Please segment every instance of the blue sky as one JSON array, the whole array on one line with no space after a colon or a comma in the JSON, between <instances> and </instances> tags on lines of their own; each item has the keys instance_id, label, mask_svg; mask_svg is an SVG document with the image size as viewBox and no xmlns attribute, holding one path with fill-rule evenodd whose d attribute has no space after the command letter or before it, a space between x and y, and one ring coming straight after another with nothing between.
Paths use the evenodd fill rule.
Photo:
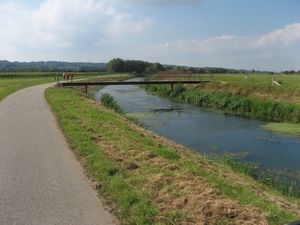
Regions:
<instances>
[{"instance_id":1,"label":"blue sky","mask_svg":"<svg viewBox=\"0 0 300 225\"><path fill-rule=\"evenodd\" d=\"M286 70L300 70L300 0L63 0L0 0L0 23L1 27L0 44L0 60L19 61L23 62L36 61L100 62L107 62L113 58L133 59L146 61L197 67L204 67L208 66L241 69L265 70L279 72Z\"/></svg>"}]
</instances>

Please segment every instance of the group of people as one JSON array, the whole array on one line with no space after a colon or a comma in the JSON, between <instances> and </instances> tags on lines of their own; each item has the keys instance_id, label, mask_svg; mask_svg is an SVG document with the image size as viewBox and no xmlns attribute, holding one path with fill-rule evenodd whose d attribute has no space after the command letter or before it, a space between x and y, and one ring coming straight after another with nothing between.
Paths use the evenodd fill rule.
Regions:
<instances>
[{"instance_id":1,"label":"group of people","mask_svg":"<svg viewBox=\"0 0 300 225\"><path fill-rule=\"evenodd\" d=\"M73 80L74 74L63 73L63 79L68 81L70 79L72 82Z\"/></svg>"}]
</instances>

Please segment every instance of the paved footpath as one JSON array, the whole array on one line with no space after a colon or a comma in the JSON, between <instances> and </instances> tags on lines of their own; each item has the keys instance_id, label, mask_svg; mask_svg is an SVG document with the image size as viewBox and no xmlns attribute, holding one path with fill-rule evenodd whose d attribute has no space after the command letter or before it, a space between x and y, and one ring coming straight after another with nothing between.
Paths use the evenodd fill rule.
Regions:
<instances>
[{"instance_id":1,"label":"paved footpath","mask_svg":"<svg viewBox=\"0 0 300 225\"><path fill-rule=\"evenodd\" d=\"M91 187L84 175L82 168L69 148L44 97L44 91L50 84L31 87L21 90L10 95L0 102L0 225L46 225L50 224L65 225L111 225L116 223L112 215L105 211L97 194Z\"/></svg>"}]
</instances>

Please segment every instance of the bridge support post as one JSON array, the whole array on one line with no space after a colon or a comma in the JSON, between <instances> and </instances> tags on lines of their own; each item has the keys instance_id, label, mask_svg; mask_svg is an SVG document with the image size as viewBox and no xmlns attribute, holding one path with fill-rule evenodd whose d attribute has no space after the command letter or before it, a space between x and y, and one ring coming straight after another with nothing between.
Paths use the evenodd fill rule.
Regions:
<instances>
[{"instance_id":1,"label":"bridge support post","mask_svg":"<svg viewBox=\"0 0 300 225\"><path fill-rule=\"evenodd\" d=\"M171 93L173 93L174 82L173 84L172 82L171 87Z\"/></svg>"},{"instance_id":2,"label":"bridge support post","mask_svg":"<svg viewBox=\"0 0 300 225\"><path fill-rule=\"evenodd\" d=\"M85 92L87 95L87 89L88 85L85 85Z\"/></svg>"}]
</instances>

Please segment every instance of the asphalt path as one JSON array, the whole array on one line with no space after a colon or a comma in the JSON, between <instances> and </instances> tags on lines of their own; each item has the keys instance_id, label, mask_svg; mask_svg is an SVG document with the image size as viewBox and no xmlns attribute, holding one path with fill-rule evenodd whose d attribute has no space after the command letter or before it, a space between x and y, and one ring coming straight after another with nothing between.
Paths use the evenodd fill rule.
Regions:
<instances>
[{"instance_id":1,"label":"asphalt path","mask_svg":"<svg viewBox=\"0 0 300 225\"><path fill-rule=\"evenodd\" d=\"M54 224L65 225L108 225L117 224L116 220L104 208L96 193L91 186L85 176L82 168L69 148L63 135L60 130L48 104L44 98L44 93L45 89L54 84L47 84L26 88L16 92L3 99L0 103L0 224L7 225L18 224L43 225Z\"/></svg>"}]
</instances>

